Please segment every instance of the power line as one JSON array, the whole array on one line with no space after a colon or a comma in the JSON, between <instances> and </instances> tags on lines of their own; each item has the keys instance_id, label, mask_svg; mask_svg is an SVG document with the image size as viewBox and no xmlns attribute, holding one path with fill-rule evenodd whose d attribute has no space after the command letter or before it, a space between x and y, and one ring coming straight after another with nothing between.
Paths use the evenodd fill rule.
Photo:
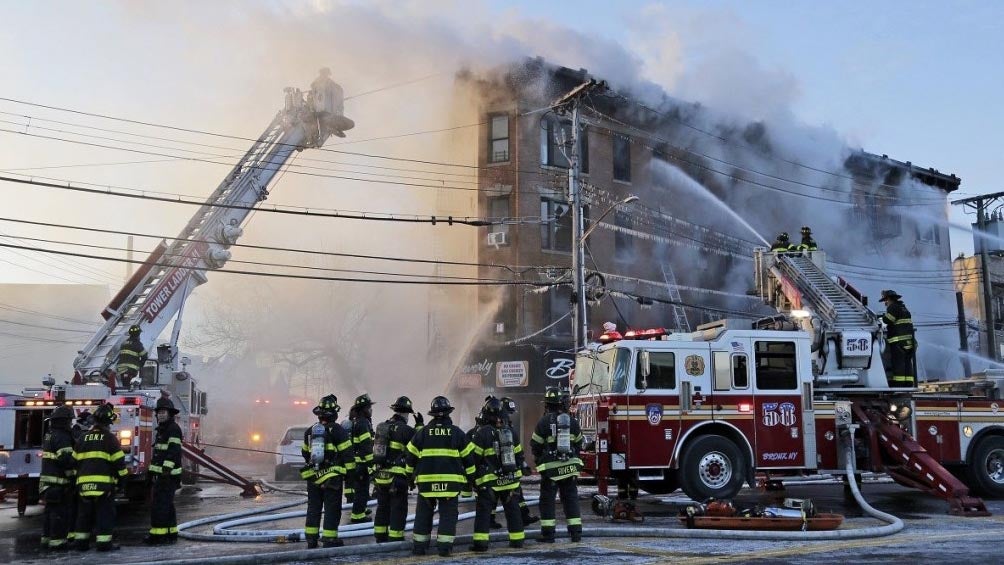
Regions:
<instances>
[{"instance_id":1,"label":"power line","mask_svg":"<svg viewBox=\"0 0 1004 565\"><path fill-rule=\"evenodd\" d=\"M0 319L0 323L4 323L14 325L42 329L78 333L84 333L91 334L94 332L89 330L84 330L61 328L33 324L22 322L18 322L4 319Z\"/></svg>"},{"instance_id":2,"label":"power line","mask_svg":"<svg viewBox=\"0 0 1004 565\"><path fill-rule=\"evenodd\" d=\"M85 325L100 326L101 324L97 322L81 320L72 318L59 316L21 307L3 303L0 303L0 309L26 314L34 316L39 316L67 322L81 324Z\"/></svg>"},{"instance_id":3,"label":"power line","mask_svg":"<svg viewBox=\"0 0 1004 565\"><path fill-rule=\"evenodd\" d=\"M479 267L504 269L516 272L538 269L551 269L562 268L553 265L533 266L506 265L502 264L455 261L376 255L346 253L283 247L236 243L229 246L252 249L289 252L317 255L399 262L409 262L438 265ZM147 233L115 230L49 222L42 222L19 219L0 217L0 221L89 232L131 236L172 241L188 241L200 243L218 243L212 240L194 239L188 239L182 240L172 237Z\"/></svg>"},{"instance_id":4,"label":"power line","mask_svg":"<svg viewBox=\"0 0 1004 565\"><path fill-rule=\"evenodd\" d=\"M518 280L496 281L438 281L416 280L363 279L343 277L326 277L320 276L223 269L211 269L215 273L225 273L252 276L339 282L353 282L391 284L426 285L471 286L527 286L544 287L553 286L553 283L535 282ZM0 247L26 250L58 255L78 257L109 261L151 265L184 270L194 270L198 271L207 270L197 267L188 267L167 263L142 261L72 252L42 248L0 243Z\"/></svg>"},{"instance_id":5,"label":"power line","mask_svg":"<svg viewBox=\"0 0 1004 565\"><path fill-rule=\"evenodd\" d=\"M468 216L461 217L447 216L402 214L361 211L344 211L274 204L268 205L262 204L254 207L215 203L211 207L242 210L254 210L275 213L317 217L373 221L381 221L414 223L445 224L450 225L457 224L478 227L519 223L547 223L538 218L514 218L484 219ZM30 179L22 179L6 176L0 176L0 181L28 185L94 194L199 206L207 205L205 200L190 200L191 196L175 194L170 197L145 194L139 189L131 189L135 194L75 186L68 183L87 184L95 184L69 181L64 185Z\"/></svg>"}]
</instances>

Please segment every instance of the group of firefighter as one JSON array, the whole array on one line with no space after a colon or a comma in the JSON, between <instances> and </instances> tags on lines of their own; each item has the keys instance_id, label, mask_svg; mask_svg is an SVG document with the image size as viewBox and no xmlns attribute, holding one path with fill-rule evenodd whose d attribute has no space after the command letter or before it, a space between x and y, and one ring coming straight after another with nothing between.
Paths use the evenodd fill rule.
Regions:
<instances>
[{"instance_id":1,"label":"group of firefighter","mask_svg":"<svg viewBox=\"0 0 1004 565\"><path fill-rule=\"evenodd\" d=\"M881 290L880 299L887 309L880 319L886 326L886 342L892 371L888 374L888 384L892 387L912 388L916 386L916 361L917 343L911 314L903 302L902 297L895 290ZM813 238L811 228L807 226L801 226L801 244L793 245L787 232L780 233L769 250L778 253L795 253L819 250L817 244Z\"/></svg>"},{"instance_id":2,"label":"group of firefighter","mask_svg":"<svg viewBox=\"0 0 1004 565\"><path fill-rule=\"evenodd\" d=\"M369 522L366 512L372 478L377 504L373 520L376 543L403 541L408 509L409 492L418 489L411 553L422 556L430 550L433 515L438 509L437 555L449 556L455 541L459 498L475 494L476 504L472 552L488 551L489 531L495 525L495 506L503 506L510 547L523 547L525 526L538 520L529 513L519 481L528 469L518 433L511 420L518 408L512 398L487 397L472 429L466 432L454 424L450 416L454 409L447 397L437 396L431 402L428 425L407 396L400 396L390 407L394 415L374 427L372 423L372 399L365 393L355 399L347 422L338 425L339 405L335 395L324 396L313 410L319 421L305 431L302 453L306 463L300 474L307 482L308 502L305 530L308 548L342 546L338 536L343 492L348 494L352 507L349 523ZM556 533L556 497L560 495L571 541L581 541L582 525L576 481L583 464L579 457L583 439L577 419L571 414L569 393L552 386L544 394L545 413L535 428L530 444L540 479L541 542L554 542Z\"/></svg>"},{"instance_id":3,"label":"group of firefighter","mask_svg":"<svg viewBox=\"0 0 1004 565\"><path fill-rule=\"evenodd\" d=\"M49 430L43 442L43 457L39 483L40 495L45 503L41 544L44 549L58 551L72 548L81 551L89 550L93 538L97 552L120 549L111 540L116 517L114 499L116 488L127 476L125 456L118 438L110 429L118 417L112 404L102 404L91 413L88 409L81 412L72 426L75 411L69 406L58 406L49 417ZM175 490L180 487L182 431L173 418L179 412L168 397L163 397L157 400L155 412L158 423L149 473L152 478L151 495L151 528L144 542L151 545L176 543L178 532L174 501Z\"/></svg>"}]
</instances>

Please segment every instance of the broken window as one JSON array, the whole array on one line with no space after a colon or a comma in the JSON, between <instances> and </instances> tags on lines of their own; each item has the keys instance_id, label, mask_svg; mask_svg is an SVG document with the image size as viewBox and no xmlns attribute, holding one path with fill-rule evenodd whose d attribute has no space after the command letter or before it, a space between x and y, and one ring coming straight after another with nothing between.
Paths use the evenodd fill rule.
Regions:
<instances>
[{"instance_id":1,"label":"broken window","mask_svg":"<svg viewBox=\"0 0 1004 565\"><path fill-rule=\"evenodd\" d=\"M509 117L505 114L493 115L489 117L489 144L488 163L508 162L509 158Z\"/></svg>"},{"instance_id":2,"label":"broken window","mask_svg":"<svg viewBox=\"0 0 1004 565\"><path fill-rule=\"evenodd\" d=\"M541 161L542 165L568 168L569 162L566 155L570 154L571 132L571 122L567 120L560 120L551 116L541 120Z\"/></svg>"}]
</instances>

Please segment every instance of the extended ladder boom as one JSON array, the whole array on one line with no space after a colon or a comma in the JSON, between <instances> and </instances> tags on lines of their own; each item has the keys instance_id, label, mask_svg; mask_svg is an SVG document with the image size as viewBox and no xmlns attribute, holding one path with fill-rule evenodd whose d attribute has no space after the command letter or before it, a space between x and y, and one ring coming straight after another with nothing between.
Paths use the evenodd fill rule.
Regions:
<instances>
[{"instance_id":1,"label":"extended ladder boom","mask_svg":"<svg viewBox=\"0 0 1004 565\"><path fill-rule=\"evenodd\" d=\"M294 152L322 146L331 134L341 136L355 124L341 114L341 87L323 76L315 80L309 92L287 87L284 107L193 216L174 241L161 243L102 312L105 323L79 353L74 363L76 377L85 380L99 377L114 361L131 325L138 325L142 330L141 338L148 351L174 315L180 313L187 298L195 287L207 281L207 271L221 268L230 257L228 249L244 233L241 227L259 203L267 199L269 186ZM175 330L171 345L173 350L178 335Z\"/></svg>"}]
</instances>

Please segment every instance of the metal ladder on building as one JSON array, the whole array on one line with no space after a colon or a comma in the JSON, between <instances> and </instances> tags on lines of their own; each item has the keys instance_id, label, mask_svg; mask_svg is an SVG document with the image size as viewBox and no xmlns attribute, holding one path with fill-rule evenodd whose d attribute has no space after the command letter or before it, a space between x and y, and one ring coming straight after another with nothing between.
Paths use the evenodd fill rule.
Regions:
<instances>
[{"instance_id":1,"label":"metal ladder on building","mask_svg":"<svg viewBox=\"0 0 1004 565\"><path fill-rule=\"evenodd\" d=\"M689 333L691 329L685 310L681 303L682 299L676 280L675 274L670 263L666 261L661 263L662 272L670 299L675 303L671 305L671 310L674 320L675 330L680 332Z\"/></svg>"},{"instance_id":2,"label":"metal ladder on building","mask_svg":"<svg viewBox=\"0 0 1004 565\"><path fill-rule=\"evenodd\" d=\"M861 328L875 326L878 322L875 314L834 281L818 266L808 256L804 255L779 255L775 267L782 276L793 283L810 309L828 322L835 328Z\"/></svg>"}]
</instances>

